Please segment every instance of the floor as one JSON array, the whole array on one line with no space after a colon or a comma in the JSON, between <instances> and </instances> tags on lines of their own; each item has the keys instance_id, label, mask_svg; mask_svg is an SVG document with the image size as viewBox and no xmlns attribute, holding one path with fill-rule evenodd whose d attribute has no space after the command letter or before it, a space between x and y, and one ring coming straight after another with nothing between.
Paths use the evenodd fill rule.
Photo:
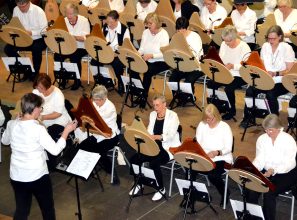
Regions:
<instances>
[{"instance_id":1,"label":"floor","mask_svg":"<svg viewBox=\"0 0 297 220\"><path fill-rule=\"evenodd\" d=\"M82 218L86 220L111 219L111 220L134 219L183 219L183 209L178 206L183 198L178 192L177 186L173 182L173 188L172 197L167 200L162 200L159 202L151 202L151 195L134 198L128 213L126 209L129 199L128 193L133 183L133 178L129 174L129 170L127 166L117 166L116 169L119 175L121 181L121 185L110 185L110 176L101 170L99 174L104 186L104 192L101 192L97 179L91 178L87 181L79 180L80 198L82 214ZM75 185L73 179L68 185L67 181L69 177L57 172L50 174L54 191L54 197L57 219L78 219L75 215L77 208ZM244 92L239 90L236 94L238 112L236 117L238 121L232 121L228 122L232 129L235 139L235 144L234 157L241 155L247 156L251 161L255 154L255 143L258 136L263 132L261 127L257 127L249 128L247 133L243 142L240 141L243 130L238 127L240 121L242 117L243 102ZM9 146L2 146L2 163L0 163L0 214L0 220L9 219L9 216L13 216L15 206L13 192L9 182L9 170L10 150ZM217 216L205 203L197 202L195 206L197 213L192 215L187 215L187 219L235 219L230 204L225 211L219 205L221 199L213 185L207 187L212 198L212 205L218 213ZM2 61L0 61L0 98L4 104L14 106L16 102L25 93L32 91L32 82L25 82L16 84L15 92L11 93L12 82L5 82L8 74L3 65ZM195 128L201 119L201 112L195 107L176 108L183 130L183 139L187 137L193 137L195 134ZM80 97L84 92L89 93L93 85L92 79L89 86L87 82L87 66L84 62L82 77L84 88L76 91L64 90L65 97L76 106ZM130 125L135 114L139 115L147 125L150 108L142 112L135 108L129 108L125 105L123 113L123 123ZM289 199L279 198L277 204L277 219L289 219L290 215L290 207L291 203ZM238 186L231 179L229 186L231 193L230 199L242 200ZM119 113L124 99L120 96L115 91L111 91L108 96L115 104ZM34 199L29 220L41 219L41 214L38 206ZM158 77L153 82L154 88L151 88L150 98L155 93L162 91L162 79ZM198 98L196 102L201 108L202 104L202 92L203 86L197 83L195 96ZM164 169L164 180L166 189L168 194L170 171ZM120 147L125 151L127 156L130 156L134 151L124 144ZM180 170L174 174L176 178L184 178L184 173ZM172 97L167 87L165 93L169 103ZM286 112L282 112L281 117L285 126L286 122ZM43 59L41 71L45 72L45 57ZM0 41L0 54L3 54L3 47L4 43ZM151 192L152 188L146 187L144 192ZM52 65L50 65L49 73L52 77ZM51 55L48 62L53 63ZM206 183L203 177L199 181ZM0 11L5 10L2 6ZM296 214L294 219L297 219Z\"/></svg>"}]
</instances>

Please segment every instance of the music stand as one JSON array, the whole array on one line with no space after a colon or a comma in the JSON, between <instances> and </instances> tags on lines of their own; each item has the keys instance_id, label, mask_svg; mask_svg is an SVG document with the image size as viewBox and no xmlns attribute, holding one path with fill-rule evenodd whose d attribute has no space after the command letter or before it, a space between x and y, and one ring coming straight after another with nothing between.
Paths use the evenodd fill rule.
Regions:
<instances>
[{"instance_id":1,"label":"music stand","mask_svg":"<svg viewBox=\"0 0 297 220\"><path fill-rule=\"evenodd\" d=\"M242 136L241 141L243 141L248 127L257 126L258 126L256 122L256 117L258 108L256 107L255 100L256 100L255 89L264 90L272 90L275 84L272 78L267 72L256 66L248 65L243 65L240 69L239 71L242 78L248 85L252 87L252 97L253 103L252 108L248 111L247 122L244 127L244 131Z\"/></svg>"},{"instance_id":2,"label":"music stand","mask_svg":"<svg viewBox=\"0 0 297 220\"><path fill-rule=\"evenodd\" d=\"M191 17L189 21L189 28L194 31L198 33L201 39L203 44L208 45L210 44L212 40L208 34L208 32L205 28L202 22L201 21L200 17L198 13L199 12L194 12Z\"/></svg>"},{"instance_id":3,"label":"music stand","mask_svg":"<svg viewBox=\"0 0 297 220\"><path fill-rule=\"evenodd\" d=\"M114 88L114 83L109 81L113 81L104 77L102 75L100 72L100 68L99 64L102 63L106 64L112 62L114 58L114 53L112 49L106 41L101 30L101 28L99 24L95 24L92 31L91 35L88 36L85 41L85 47L88 53L91 57L97 61L96 65L97 69L97 77L94 76L94 87L98 84L103 83L103 84L107 89L110 87Z\"/></svg>"},{"instance_id":4,"label":"music stand","mask_svg":"<svg viewBox=\"0 0 297 220\"><path fill-rule=\"evenodd\" d=\"M176 49L171 49L163 51L163 53L164 59L167 64L178 71L189 72L193 71L199 68L199 64L196 58L191 54L186 53L183 51ZM175 94L174 95L172 100L169 105L170 109L173 109L180 106L184 106L186 105L186 101L182 99L182 92L180 89L180 81L178 81L177 84L178 88ZM202 110L195 102L194 98L192 98L190 102L202 112Z\"/></svg>"},{"instance_id":5,"label":"music stand","mask_svg":"<svg viewBox=\"0 0 297 220\"><path fill-rule=\"evenodd\" d=\"M202 58L200 65L202 70L214 83L229 84L233 81L233 77L229 70L223 65L223 63L216 60L210 58L204 59ZM222 106L229 106L229 102L220 100L216 94L216 90L214 85L212 88L212 94L208 100L207 99L208 103L212 103L213 104L220 110ZM215 48L211 49L210 47L210 50L215 50ZM233 116L233 120L235 120L236 122L236 120Z\"/></svg>"},{"instance_id":6,"label":"music stand","mask_svg":"<svg viewBox=\"0 0 297 220\"><path fill-rule=\"evenodd\" d=\"M297 96L297 75L295 74L288 74L282 77L282 83L287 90L296 96ZM295 136L295 139L297 139L297 105L296 105L295 109L296 111L293 120L289 120L289 117L288 120L288 127L286 131L287 132L291 131ZM295 128L295 132L294 130Z\"/></svg>"},{"instance_id":7,"label":"music stand","mask_svg":"<svg viewBox=\"0 0 297 220\"><path fill-rule=\"evenodd\" d=\"M63 60L61 56L62 55L67 55L71 54L75 52L77 48L77 46L75 38L71 35L70 35L68 31L63 17L61 16L57 19L56 24L63 25L62 29L55 28L54 26L49 30L47 32L44 39L46 44L51 50L60 55L60 70L56 71L54 71L54 75L55 79L53 83L54 84L57 80L59 88L64 89L66 89L65 84L66 80L75 80L76 78L76 73L73 71L67 71L63 66Z\"/></svg>"},{"instance_id":8,"label":"music stand","mask_svg":"<svg viewBox=\"0 0 297 220\"><path fill-rule=\"evenodd\" d=\"M125 98L123 101L120 113L121 116L124 108L124 104L131 108L136 107L141 102L137 103L137 100L141 100L142 99L144 95L144 91L139 91L132 81L131 72L131 70L138 73L142 73L147 72L148 68L147 64L136 50L129 39L125 38L122 46L119 47L118 52L118 57L123 64L123 65L127 67L127 71L129 75L129 81L126 88L127 88L125 96ZM130 99L131 105L126 104L130 95ZM149 103L147 101L147 103L150 107Z\"/></svg>"},{"instance_id":9,"label":"music stand","mask_svg":"<svg viewBox=\"0 0 297 220\"><path fill-rule=\"evenodd\" d=\"M8 44L13 46L14 50L16 50L18 46L19 47L28 47L32 45L33 41L32 37L27 33L17 17L13 17L10 22L9 24L3 26L1 30L0 31L0 36L4 42ZM11 65L9 65L10 74L6 80L8 82L11 76L13 77L13 81L12 92L14 92L15 83L18 82L24 81L32 71L31 66L29 65L22 65L20 61L19 63L18 57L16 54L15 59L15 64ZM20 74L24 74L24 76L22 80Z\"/></svg>"},{"instance_id":10,"label":"music stand","mask_svg":"<svg viewBox=\"0 0 297 220\"><path fill-rule=\"evenodd\" d=\"M197 212L194 207L198 192L196 188L194 187L193 182L192 174L193 170L203 172L211 171L213 168L213 164L201 155L190 152L182 151L175 153L174 155L174 159L181 165L189 169L190 182L190 186L184 199L181 203L181 207L185 202L185 198L186 198L186 202L184 214L183 219L185 219L188 213L187 211L188 207L192 208L189 214L193 214ZM217 214L216 210L213 207L210 203L210 200L208 195L208 199L207 203L210 208Z\"/></svg>"},{"instance_id":11,"label":"music stand","mask_svg":"<svg viewBox=\"0 0 297 220\"><path fill-rule=\"evenodd\" d=\"M140 159L140 154L146 155L147 156L155 156L159 154L159 148L156 142L149 136L148 132L147 132L133 128L130 127L125 131L124 136L127 142L133 149L137 151L138 158ZM139 184L140 186L144 185L153 186L147 182L142 172L142 164L138 164L139 173L137 176L136 180L131 190L133 189L132 194L130 197L128 205L126 211L129 212L129 209L133 198L136 197L134 194L136 188ZM141 186L141 196L150 194L152 193L145 194L143 193L143 189ZM164 198L167 199L165 194L164 194L159 190L158 189L159 194L160 192Z\"/></svg>"}]
</instances>

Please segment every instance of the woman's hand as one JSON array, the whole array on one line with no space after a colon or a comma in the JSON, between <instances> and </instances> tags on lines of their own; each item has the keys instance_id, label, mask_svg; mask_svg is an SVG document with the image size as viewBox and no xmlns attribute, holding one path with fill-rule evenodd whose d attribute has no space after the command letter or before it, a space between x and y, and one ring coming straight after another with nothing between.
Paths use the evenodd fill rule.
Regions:
<instances>
[{"instance_id":1,"label":"woman's hand","mask_svg":"<svg viewBox=\"0 0 297 220\"><path fill-rule=\"evenodd\" d=\"M265 177L269 177L273 175L274 173L274 169L271 168L267 170L264 174Z\"/></svg>"},{"instance_id":2,"label":"woman's hand","mask_svg":"<svg viewBox=\"0 0 297 220\"><path fill-rule=\"evenodd\" d=\"M213 158L217 156L218 156L218 151L210 151L207 155L211 158Z\"/></svg>"},{"instance_id":3,"label":"woman's hand","mask_svg":"<svg viewBox=\"0 0 297 220\"><path fill-rule=\"evenodd\" d=\"M153 58L153 54L146 54L142 55L143 59L146 61Z\"/></svg>"}]
</instances>

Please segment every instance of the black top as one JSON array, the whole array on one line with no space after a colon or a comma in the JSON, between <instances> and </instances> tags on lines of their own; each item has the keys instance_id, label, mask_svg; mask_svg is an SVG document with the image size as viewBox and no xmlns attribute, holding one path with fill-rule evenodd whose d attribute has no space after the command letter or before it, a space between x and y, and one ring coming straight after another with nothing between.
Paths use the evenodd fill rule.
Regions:
<instances>
[{"instance_id":1,"label":"black top","mask_svg":"<svg viewBox=\"0 0 297 220\"><path fill-rule=\"evenodd\" d=\"M161 135L163 132L164 119L159 120L157 119L156 119L153 131L154 135Z\"/></svg>"},{"instance_id":2,"label":"black top","mask_svg":"<svg viewBox=\"0 0 297 220\"><path fill-rule=\"evenodd\" d=\"M199 8L191 3L190 0L187 0L181 4L181 16L187 18L189 21L191 17L194 12L198 12L199 14ZM173 1L171 0L171 5L173 9L174 12L175 9L175 5Z\"/></svg>"}]
</instances>

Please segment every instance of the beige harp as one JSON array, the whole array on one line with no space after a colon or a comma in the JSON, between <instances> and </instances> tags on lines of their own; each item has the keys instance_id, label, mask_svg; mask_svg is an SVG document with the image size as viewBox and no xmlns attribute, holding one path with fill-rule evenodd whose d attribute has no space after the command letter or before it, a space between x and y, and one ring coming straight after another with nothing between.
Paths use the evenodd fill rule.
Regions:
<instances>
[{"instance_id":1,"label":"beige harp","mask_svg":"<svg viewBox=\"0 0 297 220\"><path fill-rule=\"evenodd\" d=\"M209 45L211 41L211 39L209 35L208 35L202 22L201 21L199 14L196 12L194 12L191 17L189 21L189 29L198 33L201 39L203 44Z\"/></svg>"},{"instance_id":2,"label":"beige harp","mask_svg":"<svg viewBox=\"0 0 297 220\"><path fill-rule=\"evenodd\" d=\"M173 36L176 31L175 26L175 21L176 21L171 5L170 0L160 0L157 7L155 12L158 16L161 22L162 26L168 33L170 38Z\"/></svg>"},{"instance_id":3,"label":"beige harp","mask_svg":"<svg viewBox=\"0 0 297 220\"><path fill-rule=\"evenodd\" d=\"M221 25L214 27L214 33L212 37L212 39L216 44L220 46L222 42L223 41L221 36L222 34L223 29L228 25L233 25L233 23L231 17L227 17L221 24Z\"/></svg>"},{"instance_id":4,"label":"beige harp","mask_svg":"<svg viewBox=\"0 0 297 220\"><path fill-rule=\"evenodd\" d=\"M111 10L109 2L109 0L100 0L98 4L93 8L91 8L88 12L88 17L91 24L91 25L95 25L97 23L101 24L103 27L103 20L107 19L106 18L106 16Z\"/></svg>"},{"instance_id":5,"label":"beige harp","mask_svg":"<svg viewBox=\"0 0 297 220\"><path fill-rule=\"evenodd\" d=\"M261 24L257 26L256 35L256 41L261 47L266 41L266 35L267 31L271 26L276 25L276 22L274 14L268 14L263 24Z\"/></svg>"}]
</instances>

